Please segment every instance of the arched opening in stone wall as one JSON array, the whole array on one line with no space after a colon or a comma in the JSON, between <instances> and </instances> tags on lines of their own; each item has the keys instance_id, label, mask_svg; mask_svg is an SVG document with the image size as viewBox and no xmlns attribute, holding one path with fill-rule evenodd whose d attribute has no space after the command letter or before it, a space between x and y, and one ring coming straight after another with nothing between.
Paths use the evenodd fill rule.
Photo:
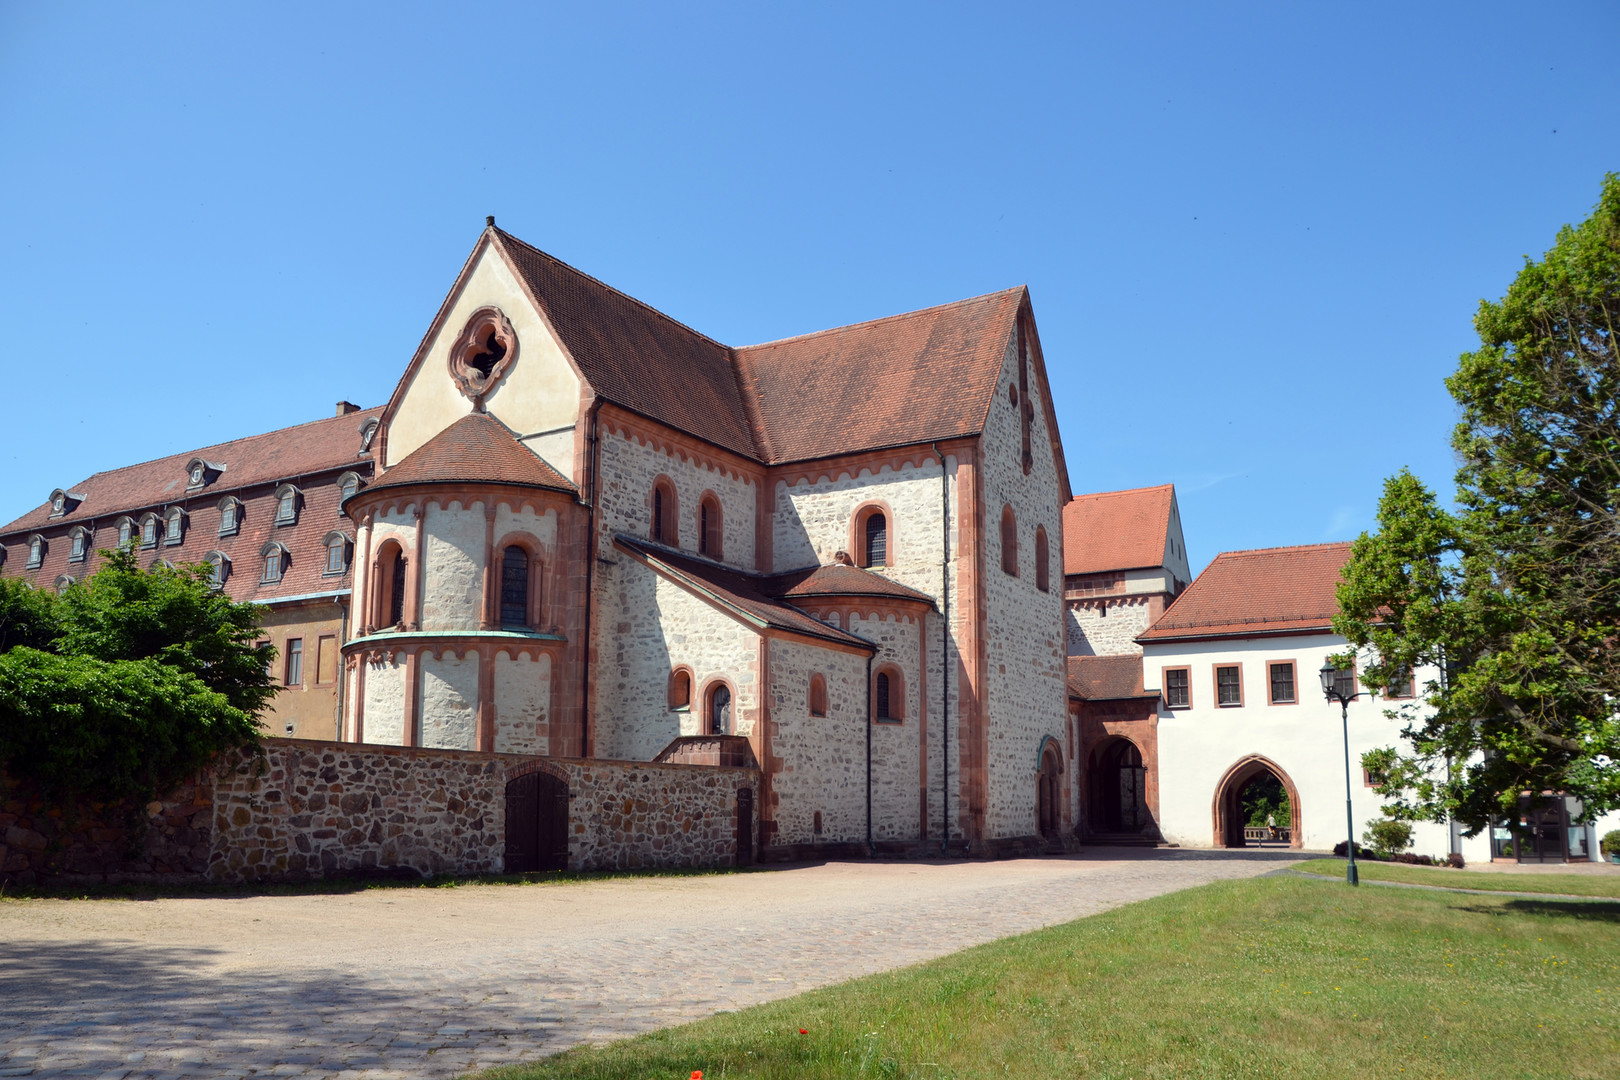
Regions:
<instances>
[{"instance_id":1,"label":"arched opening in stone wall","mask_svg":"<svg viewBox=\"0 0 1620 1080\"><path fill-rule=\"evenodd\" d=\"M536 770L511 779L505 787L505 847L504 870L508 874L567 869L568 859L569 790L566 779L542 770Z\"/></svg>"},{"instance_id":2,"label":"arched opening in stone wall","mask_svg":"<svg viewBox=\"0 0 1620 1080\"><path fill-rule=\"evenodd\" d=\"M1088 821L1092 834L1137 834L1151 831L1153 822L1147 799L1147 773L1139 747L1128 738L1114 737L1101 742L1091 753L1086 785L1089 798Z\"/></svg>"},{"instance_id":3,"label":"arched opening in stone wall","mask_svg":"<svg viewBox=\"0 0 1620 1080\"><path fill-rule=\"evenodd\" d=\"M1302 813L1297 789L1290 777L1272 761L1259 755L1249 755L1232 766L1217 786L1213 808L1215 845L1229 848L1272 846L1302 848Z\"/></svg>"},{"instance_id":4,"label":"arched opening in stone wall","mask_svg":"<svg viewBox=\"0 0 1620 1080\"><path fill-rule=\"evenodd\" d=\"M1062 763L1054 741L1048 740L1042 752L1039 771L1037 777L1037 809L1038 829L1041 836L1052 840L1061 834L1063 826L1062 801Z\"/></svg>"}]
</instances>

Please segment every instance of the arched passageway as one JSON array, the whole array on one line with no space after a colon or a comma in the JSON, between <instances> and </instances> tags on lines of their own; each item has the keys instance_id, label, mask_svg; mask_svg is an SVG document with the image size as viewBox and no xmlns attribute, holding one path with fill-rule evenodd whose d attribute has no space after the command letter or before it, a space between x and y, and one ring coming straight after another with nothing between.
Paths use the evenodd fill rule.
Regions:
<instances>
[{"instance_id":1,"label":"arched passageway","mask_svg":"<svg viewBox=\"0 0 1620 1080\"><path fill-rule=\"evenodd\" d=\"M1087 788L1089 796L1088 819L1091 832L1095 834L1132 834L1150 831L1154 825L1147 798L1147 773L1140 750L1129 738L1116 737L1102 743L1092 752L1087 779Z\"/></svg>"},{"instance_id":2,"label":"arched passageway","mask_svg":"<svg viewBox=\"0 0 1620 1080\"><path fill-rule=\"evenodd\" d=\"M1302 848L1301 809L1297 789L1288 774L1273 762L1259 755L1249 755L1233 765L1217 785L1213 808L1215 846L1231 848L1274 846L1274 847Z\"/></svg>"},{"instance_id":3,"label":"arched passageway","mask_svg":"<svg viewBox=\"0 0 1620 1080\"><path fill-rule=\"evenodd\" d=\"M1049 839L1058 837L1063 830L1062 785L1062 768L1061 759L1054 744L1048 741L1042 753L1037 780L1037 801L1038 827L1040 835Z\"/></svg>"}]
</instances>

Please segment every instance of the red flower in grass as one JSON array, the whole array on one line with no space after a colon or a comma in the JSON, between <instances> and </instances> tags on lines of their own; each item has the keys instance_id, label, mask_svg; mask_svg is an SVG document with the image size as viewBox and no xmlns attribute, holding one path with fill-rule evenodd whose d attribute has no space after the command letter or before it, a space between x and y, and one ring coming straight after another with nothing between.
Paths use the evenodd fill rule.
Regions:
<instances>
[{"instance_id":1,"label":"red flower in grass","mask_svg":"<svg viewBox=\"0 0 1620 1080\"><path fill-rule=\"evenodd\" d=\"M693 1070L691 1074L690 1080L702 1080L703 1074L701 1070Z\"/></svg>"},{"instance_id":2,"label":"red flower in grass","mask_svg":"<svg viewBox=\"0 0 1620 1080\"><path fill-rule=\"evenodd\" d=\"M807 1029L801 1028L799 1030L799 1034L803 1035L807 1035L808 1033Z\"/></svg>"}]
</instances>

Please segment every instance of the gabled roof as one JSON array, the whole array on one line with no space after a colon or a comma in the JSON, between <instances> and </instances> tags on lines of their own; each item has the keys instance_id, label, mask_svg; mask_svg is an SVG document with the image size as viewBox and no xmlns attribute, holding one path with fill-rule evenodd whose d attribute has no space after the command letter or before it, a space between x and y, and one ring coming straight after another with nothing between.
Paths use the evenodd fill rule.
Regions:
<instances>
[{"instance_id":1,"label":"gabled roof","mask_svg":"<svg viewBox=\"0 0 1620 1080\"><path fill-rule=\"evenodd\" d=\"M1161 486L1075 496L1063 509L1064 574L1074 575L1161 567L1165 564L1174 495L1174 485Z\"/></svg>"},{"instance_id":2,"label":"gabled roof","mask_svg":"<svg viewBox=\"0 0 1620 1080\"><path fill-rule=\"evenodd\" d=\"M1020 287L944 305L735 350L740 377L754 409L766 464L803 461L894 446L911 445L977 434L983 427L1026 291Z\"/></svg>"},{"instance_id":3,"label":"gabled roof","mask_svg":"<svg viewBox=\"0 0 1620 1080\"><path fill-rule=\"evenodd\" d=\"M605 399L752 459L761 455L727 347L497 228L489 228L492 235L540 306L563 346L592 388Z\"/></svg>"},{"instance_id":4,"label":"gabled roof","mask_svg":"<svg viewBox=\"0 0 1620 1080\"><path fill-rule=\"evenodd\" d=\"M1289 633L1331 632L1331 619L1337 612L1335 590L1350 553L1349 542L1228 552L1219 554L1149 629L1136 639L1140 642Z\"/></svg>"},{"instance_id":5,"label":"gabled roof","mask_svg":"<svg viewBox=\"0 0 1620 1080\"><path fill-rule=\"evenodd\" d=\"M926 309L753 346L730 348L493 226L486 230L522 280L586 382L601 398L764 464L780 464L976 435L983 429L997 378L1028 291L1019 287ZM1052 428L1060 473L1066 469Z\"/></svg>"},{"instance_id":6,"label":"gabled roof","mask_svg":"<svg viewBox=\"0 0 1620 1080\"><path fill-rule=\"evenodd\" d=\"M50 525L68 525L94 518L161 507L170 502L221 495L257 485L296 479L303 476L362 464L360 430L365 422L380 415L382 408L362 410L168 456L143 463L97 473L68 490L83 495L83 501L63 517L51 519L48 501L0 529L0 535ZM225 466L215 482L200 491L187 492L187 466L195 457Z\"/></svg>"},{"instance_id":7,"label":"gabled roof","mask_svg":"<svg viewBox=\"0 0 1620 1080\"><path fill-rule=\"evenodd\" d=\"M1072 656L1067 658L1068 686L1070 696L1081 700L1092 701L1142 699L1158 698L1158 692L1144 690L1143 661L1139 654L1112 656Z\"/></svg>"},{"instance_id":8,"label":"gabled roof","mask_svg":"<svg viewBox=\"0 0 1620 1080\"><path fill-rule=\"evenodd\" d=\"M759 629L774 628L872 651L875 646L861 638L824 623L797 609L770 596L764 591L768 579L758 575L747 574L631 536L615 534L615 544L670 580L726 609L735 617Z\"/></svg>"},{"instance_id":9,"label":"gabled roof","mask_svg":"<svg viewBox=\"0 0 1620 1080\"><path fill-rule=\"evenodd\" d=\"M490 483L543 488L574 493L574 485L520 442L511 430L489 414L476 412L461 417L387 471L367 488L368 492L409 485L457 482Z\"/></svg>"},{"instance_id":10,"label":"gabled roof","mask_svg":"<svg viewBox=\"0 0 1620 1080\"><path fill-rule=\"evenodd\" d=\"M761 588L768 595L790 601L818 597L848 596L875 597L913 601L935 606L933 597L866 569L839 564L808 568L761 578Z\"/></svg>"}]
</instances>

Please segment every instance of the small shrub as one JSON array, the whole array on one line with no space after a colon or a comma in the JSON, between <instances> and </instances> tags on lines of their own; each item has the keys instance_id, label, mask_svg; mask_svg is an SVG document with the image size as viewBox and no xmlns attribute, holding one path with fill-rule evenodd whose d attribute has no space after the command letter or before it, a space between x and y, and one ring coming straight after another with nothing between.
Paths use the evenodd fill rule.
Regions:
<instances>
[{"instance_id":1,"label":"small shrub","mask_svg":"<svg viewBox=\"0 0 1620 1080\"><path fill-rule=\"evenodd\" d=\"M1620 854L1620 830L1614 830L1605 834L1600 841L1601 852L1605 855L1613 855Z\"/></svg>"},{"instance_id":2,"label":"small shrub","mask_svg":"<svg viewBox=\"0 0 1620 1080\"><path fill-rule=\"evenodd\" d=\"M1466 866L1464 858L1460 852L1452 852L1447 857L1446 862L1451 868L1462 869Z\"/></svg>"},{"instance_id":3,"label":"small shrub","mask_svg":"<svg viewBox=\"0 0 1620 1080\"><path fill-rule=\"evenodd\" d=\"M1386 858L1403 852L1412 845L1412 827L1409 822L1400 821L1387 817L1369 820L1367 829L1362 840ZM1410 858L1401 861L1415 861Z\"/></svg>"},{"instance_id":4,"label":"small shrub","mask_svg":"<svg viewBox=\"0 0 1620 1080\"><path fill-rule=\"evenodd\" d=\"M1375 852L1358 843L1355 847L1355 856L1359 859L1378 860L1379 856ZM1347 857L1347 842L1340 842L1333 848L1333 856L1341 858Z\"/></svg>"}]
</instances>

